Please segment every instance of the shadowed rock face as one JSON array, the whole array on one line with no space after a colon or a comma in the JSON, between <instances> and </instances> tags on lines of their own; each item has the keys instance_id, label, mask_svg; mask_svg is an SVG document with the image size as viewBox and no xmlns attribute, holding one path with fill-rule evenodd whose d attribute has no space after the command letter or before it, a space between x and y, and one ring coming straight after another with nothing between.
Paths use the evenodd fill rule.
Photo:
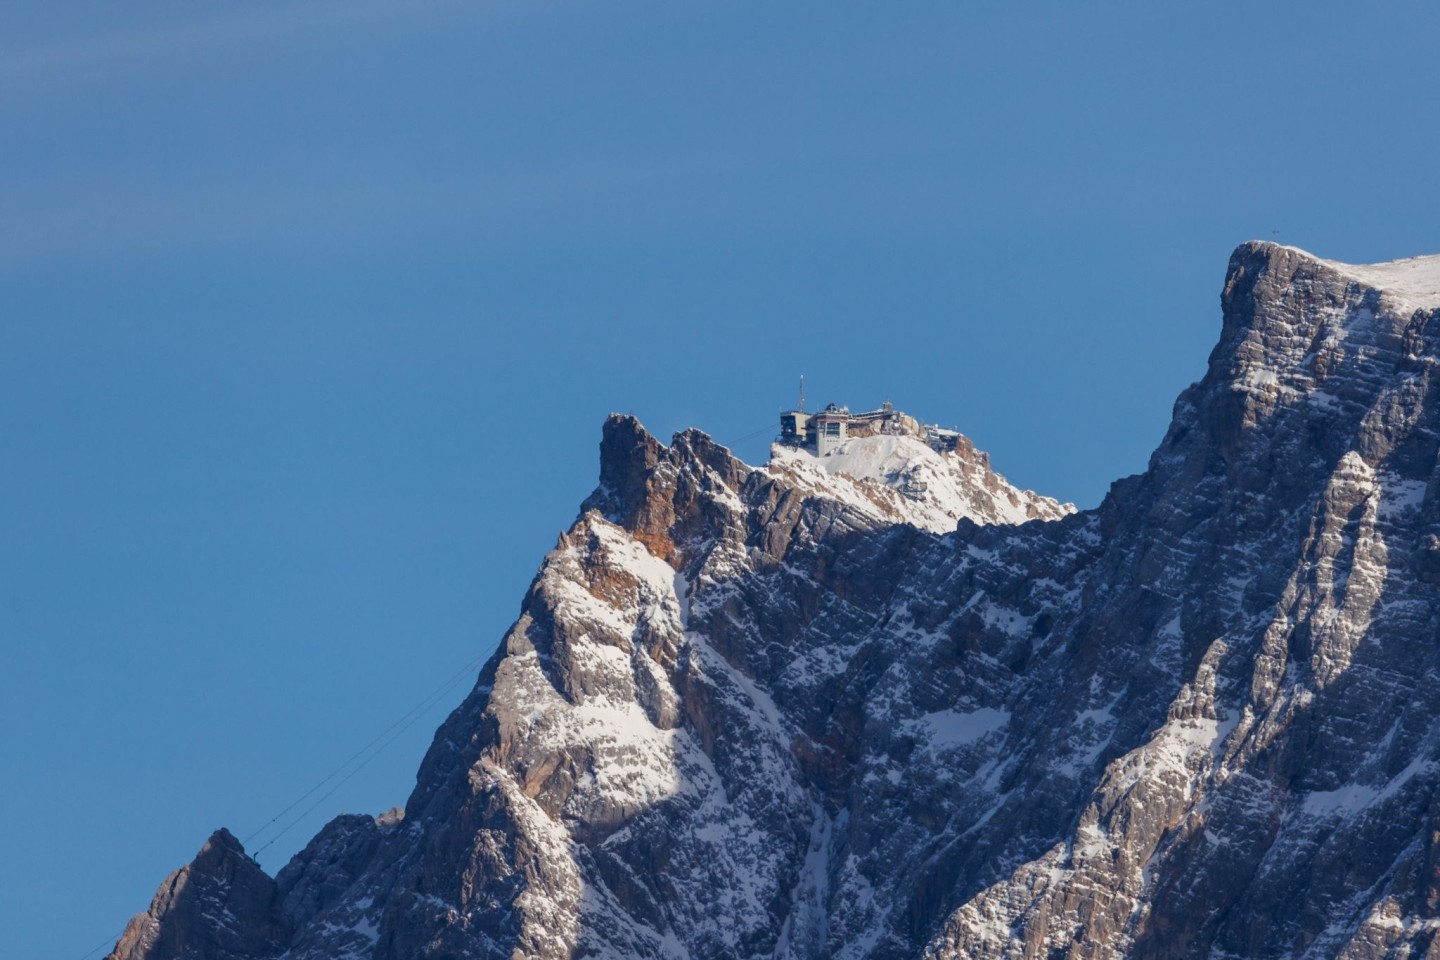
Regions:
<instances>
[{"instance_id":1,"label":"shadowed rock face","mask_svg":"<svg viewBox=\"0 0 1440 960\"><path fill-rule=\"evenodd\" d=\"M282 906L275 882L246 855L239 841L223 828L210 837L190 864L171 873L160 887L149 910L131 921L111 955L114 960L137 960L162 957L177 960L246 960L277 957L285 950L294 928Z\"/></svg>"},{"instance_id":2,"label":"shadowed rock face","mask_svg":"<svg viewBox=\"0 0 1440 960\"><path fill-rule=\"evenodd\" d=\"M967 443L927 472L960 483L939 511L931 485L886 486L910 467L854 483L783 455L752 469L694 430L661 445L630 417L606 421L599 487L542 565L517 621L467 699L438 730L403 815L337 818L271 883L222 830L125 933L115 958L401 958L1400 957L1428 955L1440 924L1440 545L1440 293L1440 267L1431 259L1356 269L1258 242L1234 252L1222 296L1224 324L1205 377L1179 397L1171 427L1144 474L1119 481L1099 509L1081 513L1005 484Z\"/></svg>"}]
</instances>

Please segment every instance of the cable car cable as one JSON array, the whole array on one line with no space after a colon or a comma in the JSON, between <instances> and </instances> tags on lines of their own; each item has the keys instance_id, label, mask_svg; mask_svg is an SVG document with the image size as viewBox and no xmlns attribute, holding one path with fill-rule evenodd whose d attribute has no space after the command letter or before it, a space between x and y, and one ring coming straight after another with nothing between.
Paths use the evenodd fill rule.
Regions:
<instances>
[{"instance_id":1,"label":"cable car cable","mask_svg":"<svg viewBox=\"0 0 1440 960\"><path fill-rule=\"evenodd\" d=\"M428 709L433 698L452 687L457 680L475 668L489 654L483 654L468 661L460 670L453 674L438 688L425 696L420 703L413 707L388 727L353 754L324 778L275 815L263 825L242 839L242 845L247 845L253 840L327 784L399 726L412 718L412 714Z\"/></svg>"}]
</instances>

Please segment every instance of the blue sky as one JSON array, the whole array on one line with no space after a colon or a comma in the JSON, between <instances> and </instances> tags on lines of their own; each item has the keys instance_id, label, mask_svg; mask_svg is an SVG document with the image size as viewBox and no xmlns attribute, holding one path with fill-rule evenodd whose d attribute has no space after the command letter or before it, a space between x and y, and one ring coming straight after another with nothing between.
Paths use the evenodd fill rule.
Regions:
<instances>
[{"instance_id":1,"label":"blue sky","mask_svg":"<svg viewBox=\"0 0 1440 960\"><path fill-rule=\"evenodd\" d=\"M634 412L661 437L693 424L730 443L772 423L804 372L811 400L868 407L884 401L967 432L1014 482L1091 507L1115 478L1142 470L1180 388L1200 375L1219 327L1218 295L1228 253L1242 240L1268 236L1357 263L1440 251L1437 16L1428 4L1023 4L326 2L12 4L0 40L0 715L1 922L16 956L74 959L121 927L218 825L246 836L501 636L536 566L594 482L600 423L610 410ZM331 815L403 804L429 736L458 689L261 858L274 871ZM736 444L747 460L764 458L764 438Z\"/></svg>"}]
</instances>

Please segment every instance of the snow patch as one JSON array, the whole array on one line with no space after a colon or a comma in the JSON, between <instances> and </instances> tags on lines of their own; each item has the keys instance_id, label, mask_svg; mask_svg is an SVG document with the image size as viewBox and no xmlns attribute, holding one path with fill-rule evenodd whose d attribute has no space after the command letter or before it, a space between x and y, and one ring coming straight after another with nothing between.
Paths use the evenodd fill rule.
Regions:
<instances>
[{"instance_id":1,"label":"snow patch","mask_svg":"<svg viewBox=\"0 0 1440 960\"><path fill-rule=\"evenodd\" d=\"M1399 297L1422 309L1440 309L1440 255L1431 255L1373 264L1359 265L1327 260L1319 261L1363 284Z\"/></svg>"},{"instance_id":2,"label":"snow patch","mask_svg":"<svg viewBox=\"0 0 1440 960\"><path fill-rule=\"evenodd\" d=\"M1387 519L1419 509L1424 501L1428 485L1425 480L1407 480L1388 474L1381 477L1381 493L1380 514Z\"/></svg>"},{"instance_id":3,"label":"snow patch","mask_svg":"<svg viewBox=\"0 0 1440 960\"><path fill-rule=\"evenodd\" d=\"M826 457L816 457L806 451L776 444L766 471L796 482L813 492L844 503L884 522L904 522L940 534L951 532L962 517L981 523L1019 524L1034 519L1056 519L1076 511L1073 504L1061 504L1049 498L1015 488L979 460L967 459L954 452L940 453L914 437L890 435L851 438Z\"/></svg>"},{"instance_id":4,"label":"snow patch","mask_svg":"<svg viewBox=\"0 0 1440 960\"><path fill-rule=\"evenodd\" d=\"M1009 712L992 708L981 708L968 712L948 710L929 713L914 721L917 733L936 751L948 750L973 744L990 734L1002 731L1009 723L1011 716Z\"/></svg>"}]
</instances>

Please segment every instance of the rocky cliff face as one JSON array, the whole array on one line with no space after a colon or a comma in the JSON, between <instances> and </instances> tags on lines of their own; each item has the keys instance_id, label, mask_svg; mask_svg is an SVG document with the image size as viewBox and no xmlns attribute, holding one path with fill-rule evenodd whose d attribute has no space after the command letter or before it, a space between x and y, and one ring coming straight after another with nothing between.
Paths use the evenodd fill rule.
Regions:
<instances>
[{"instance_id":1,"label":"rocky cliff face","mask_svg":"<svg viewBox=\"0 0 1440 960\"><path fill-rule=\"evenodd\" d=\"M664 446L628 417L605 424L600 486L542 566L517 621L469 696L438 731L402 816L337 818L271 883L223 832L167 884L111 955L118 958L501 958L1400 957L1440 954L1440 520L1440 257L1361 269L1270 244L1245 244L1233 254L1222 298L1224 325L1205 377L1179 397L1171 427L1144 474L1118 482L1099 509L1083 512L1010 487L968 446L929 461L881 436L851 442L848 467L783 453L754 469L694 430Z\"/></svg>"},{"instance_id":2,"label":"rocky cliff face","mask_svg":"<svg viewBox=\"0 0 1440 960\"><path fill-rule=\"evenodd\" d=\"M197 957L231 960L278 956L286 948L294 929L281 903L274 882L245 854L238 839L222 828L206 842L192 863L173 872L160 886L149 910L131 920L111 956L119 960L140 960L155 957Z\"/></svg>"}]
</instances>

